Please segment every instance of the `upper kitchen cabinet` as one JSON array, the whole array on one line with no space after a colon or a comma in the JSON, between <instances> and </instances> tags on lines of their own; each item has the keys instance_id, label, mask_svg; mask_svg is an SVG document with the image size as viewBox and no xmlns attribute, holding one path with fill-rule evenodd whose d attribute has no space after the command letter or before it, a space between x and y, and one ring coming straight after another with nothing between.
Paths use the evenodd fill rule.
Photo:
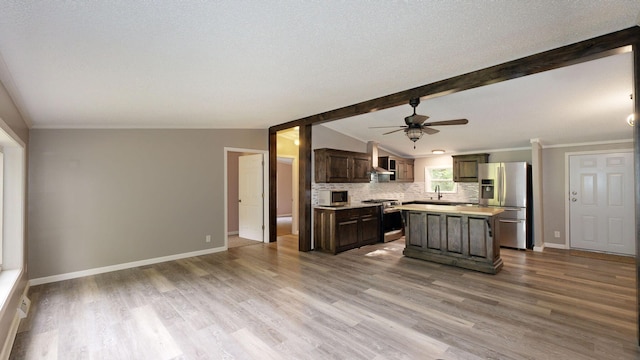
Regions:
<instances>
[{"instance_id":1,"label":"upper kitchen cabinet","mask_svg":"<svg viewBox=\"0 0 640 360\"><path fill-rule=\"evenodd\" d=\"M384 156L378 158L379 166L393 173L390 176L390 181L407 182L414 182L414 159L407 159L390 156Z\"/></svg>"},{"instance_id":2,"label":"upper kitchen cabinet","mask_svg":"<svg viewBox=\"0 0 640 360\"><path fill-rule=\"evenodd\" d=\"M478 182L478 164L483 163L487 163L488 161L489 154L484 153L480 154L462 155L453 156L453 182Z\"/></svg>"},{"instance_id":3,"label":"upper kitchen cabinet","mask_svg":"<svg viewBox=\"0 0 640 360\"><path fill-rule=\"evenodd\" d=\"M370 181L371 159L370 154L323 148L314 150L315 158L315 183L366 183Z\"/></svg>"}]
</instances>

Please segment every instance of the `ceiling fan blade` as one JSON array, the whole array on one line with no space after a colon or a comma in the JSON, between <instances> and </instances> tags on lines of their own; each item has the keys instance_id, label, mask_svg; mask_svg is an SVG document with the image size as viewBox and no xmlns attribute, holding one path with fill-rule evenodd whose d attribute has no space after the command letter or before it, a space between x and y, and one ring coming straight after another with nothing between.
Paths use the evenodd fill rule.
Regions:
<instances>
[{"instance_id":1,"label":"ceiling fan blade","mask_svg":"<svg viewBox=\"0 0 640 360\"><path fill-rule=\"evenodd\" d=\"M369 129L384 128L405 128L408 126L379 126L375 127L368 127Z\"/></svg>"},{"instance_id":2,"label":"ceiling fan blade","mask_svg":"<svg viewBox=\"0 0 640 360\"><path fill-rule=\"evenodd\" d=\"M435 134L439 132L439 130L427 127L423 125L422 127L422 131L427 134L430 135Z\"/></svg>"},{"instance_id":3,"label":"ceiling fan blade","mask_svg":"<svg viewBox=\"0 0 640 360\"><path fill-rule=\"evenodd\" d=\"M389 134L403 130L404 130L406 129L403 128L399 129L387 132L382 134L382 135L386 135Z\"/></svg>"},{"instance_id":4,"label":"ceiling fan blade","mask_svg":"<svg viewBox=\"0 0 640 360\"><path fill-rule=\"evenodd\" d=\"M452 120L440 121L434 122L426 123L422 126L433 126L452 125L463 125L468 123L468 119L456 119Z\"/></svg>"},{"instance_id":5,"label":"ceiling fan blade","mask_svg":"<svg viewBox=\"0 0 640 360\"><path fill-rule=\"evenodd\" d=\"M414 124L419 125L426 121L429 117L425 115L414 114L409 116L405 117L405 124L410 125Z\"/></svg>"}]
</instances>

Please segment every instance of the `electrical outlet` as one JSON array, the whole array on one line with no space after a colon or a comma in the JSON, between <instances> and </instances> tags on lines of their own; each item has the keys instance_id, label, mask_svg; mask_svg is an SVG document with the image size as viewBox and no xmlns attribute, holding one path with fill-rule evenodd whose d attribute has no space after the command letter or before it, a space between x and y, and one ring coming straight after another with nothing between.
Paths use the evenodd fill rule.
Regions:
<instances>
[{"instance_id":1,"label":"electrical outlet","mask_svg":"<svg viewBox=\"0 0 640 360\"><path fill-rule=\"evenodd\" d=\"M554 236L555 238L559 238L560 236L560 231L554 231Z\"/></svg>"},{"instance_id":2,"label":"electrical outlet","mask_svg":"<svg viewBox=\"0 0 640 360\"><path fill-rule=\"evenodd\" d=\"M19 305L18 309L18 313L20 318L26 318L28 314L31 302L26 296L23 296Z\"/></svg>"},{"instance_id":3,"label":"electrical outlet","mask_svg":"<svg viewBox=\"0 0 640 360\"><path fill-rule=\"evenodd\" d=\"M211 241L211 235L206 235L205 242L210 243Z\"/></svg>"}]
</instances>

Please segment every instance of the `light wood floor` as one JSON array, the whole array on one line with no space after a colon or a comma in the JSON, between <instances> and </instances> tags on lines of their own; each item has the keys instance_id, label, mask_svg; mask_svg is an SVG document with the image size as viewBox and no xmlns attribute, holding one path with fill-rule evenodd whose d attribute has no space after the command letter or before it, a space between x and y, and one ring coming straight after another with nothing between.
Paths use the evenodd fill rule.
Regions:
<instances>
[{"instance_id":1,"label":"light wood floor","mask_svg":"<svg viewBox=\"0 0 640 360\"><path fill-rule=\"evenodd\" d=\"M11 355L12 359L411 359L639 359L636 335L636 298L634 265L592 258L572 256L567 252L556 251L537 253L503 249L504 268L498 275L489 275L402 257L403 241L364 247L334 256L318 252L298 253L296 237L286 236L276 243L237 247L226 252L32 287L30 293L32 304L30 315L22 324Z\"/></svg>"}]
</instances>

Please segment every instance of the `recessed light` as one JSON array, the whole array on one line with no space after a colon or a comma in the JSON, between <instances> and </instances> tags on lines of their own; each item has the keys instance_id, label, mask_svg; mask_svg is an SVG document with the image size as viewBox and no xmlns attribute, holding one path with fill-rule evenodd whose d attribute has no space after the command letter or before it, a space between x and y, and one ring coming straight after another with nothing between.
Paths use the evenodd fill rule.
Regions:
<instances>
[{"instance_id":1,"label":"recessed light","mask_svg":"<svg viewBox=\"0 0 640 360\"><path fill-rule=\"evenodd\" d=\"M435 154L444 154L445 152L445 150L437 149L436 150L432 150L432 153Z\"/></svg>"}]
</instances>

